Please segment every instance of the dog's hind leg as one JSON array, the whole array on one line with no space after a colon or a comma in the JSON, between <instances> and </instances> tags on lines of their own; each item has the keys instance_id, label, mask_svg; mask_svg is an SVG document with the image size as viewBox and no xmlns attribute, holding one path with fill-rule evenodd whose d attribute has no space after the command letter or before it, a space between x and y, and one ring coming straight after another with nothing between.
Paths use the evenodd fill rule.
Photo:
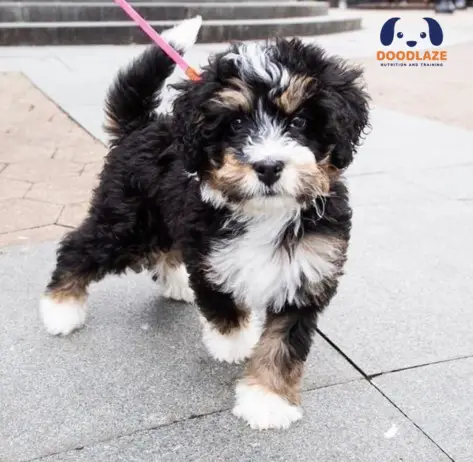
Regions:
<instances>
[{"instance_id":1,"label":"dog's hind leg","mask_svg":"<svg viewBox=\"0 0 473 462\"><path fill-rule=\"evenodd\" d=\"M168 252L159 252L156 256L156 260L152 270L153 274L153 279L158 285L162 296L167 298L190 303L194 301L194 294L189 285L189 277L184 264L183 264L181 252L177 250L171 250Z\"/></svg>"},{"instance_id":2,"label":"dog's hind leg","mask_svg":"<svg viewBox=\"0 0 473 462\"><path fill-rule=\"evenodd\" d=\"M86 309L87 289L90 283L101 280L105 275L110 273L119 274L135 264L139 257L139 249L132 249L121 234L110 228L106 228L97 223L95 218L89 217L76 229L70 233L62 240L57 253L57 262L50 281L40 302L40 315L47 331L54 335L66 335L83 326L86 316Z\"/></svg>"}]
</instances>

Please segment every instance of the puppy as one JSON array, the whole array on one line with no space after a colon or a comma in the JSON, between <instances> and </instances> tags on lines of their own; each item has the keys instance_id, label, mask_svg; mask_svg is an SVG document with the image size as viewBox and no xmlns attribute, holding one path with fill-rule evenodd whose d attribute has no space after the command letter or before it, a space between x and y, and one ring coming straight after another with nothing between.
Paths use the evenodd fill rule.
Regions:
<instances>
[{"instance_id":1,"label":"puppy","mask_svg":"<svg viewBox=\"0 0 473 462\"><path fill-rule=\"evenodd\" d=\"M52 334L67 334L85 324L87 287L108 274L120 274L129 269L148 269L166 297L187 302L195 301L200 312L204 344L215 359L234 363L248 359L245 375L237 384L234 414L256 429L285 428L301 417L300 400L301 377L319 315L335 294L346 256L351 224L351 210L341 172L351 163L361 134L368 122L368 98L360 83L361 71L351 68L339 59L328 57L319 47L292 40L277 39L266 44L237 44L211 59L197 82L188 80L175 85L177 94L171 114L155 114L163 84L175 66L158 48L149 48L127 70L120 72L106 99L107 128L112 144L87 216L81 225L63 239L58 250L57 265L39 307L46 329ZM195 40L201 22L195 18L166 33L167 38L176 49L183 53Z\"/></svg>"}]
</instances>

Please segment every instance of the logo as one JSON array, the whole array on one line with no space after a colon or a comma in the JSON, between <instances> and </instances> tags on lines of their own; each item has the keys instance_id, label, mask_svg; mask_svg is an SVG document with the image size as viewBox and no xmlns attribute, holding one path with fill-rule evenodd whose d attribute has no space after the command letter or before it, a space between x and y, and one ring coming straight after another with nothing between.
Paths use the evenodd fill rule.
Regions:
<instances>
[{"instance_id":1,"label":"logo","mask_svg":"<svg viewBox=\"0 0 473 462\"><path fill-rule=\"evenodd\" d=\"M411 20L405 20L398 17L394 17L387 20L381 28L380 39L383 49L377 51L376 57L381 66L413 66L442 67L447 59L447 51L443 49L436 49L442 45L444 38L443 30L437 20L427 17L415 21Z\"/></svg>"}]
</instances>

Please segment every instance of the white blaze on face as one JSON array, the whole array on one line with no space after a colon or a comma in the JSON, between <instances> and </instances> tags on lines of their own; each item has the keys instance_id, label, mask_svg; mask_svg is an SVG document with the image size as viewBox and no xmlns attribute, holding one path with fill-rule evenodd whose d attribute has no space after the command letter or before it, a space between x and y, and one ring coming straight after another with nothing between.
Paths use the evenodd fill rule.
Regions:
<instances>
[{"instance_id":1,"label":"white blaze on face","mask_svg":"<svg viewBox=\"0 0 473 462\"><path fill-rule=\"evenodd\" d=\"M283 127L268 115L259 109L256 121L256 128L249 137L242 150L246 160L250 164L262 161L275 162L283 162L284 166L280 178L273 188L274 192L279 193L295 194L298 186L298 170L304 165L316 164L316 160L312 151L307 147L301 144L287 133L284 133ZM255 175L253 179L249 179L248 183L248 188L259 188L263 187Z\"/></svg>"},{"instance_id":2,"label":"white blaze on face","mask_svg":"<svg viewBox=\"0 0 473 462\"><path fill-rule=\"evenodd\" d=\"M264 114L257 120L257 131L253 134L249 136L246 146L243 147L243 154L247 157L249 162L252 163L266 160L269 161L281 161L287 164L291 163L296 165L316 163L314 155L310 149L302 145L295 139L283 132L282 127L277 125L268 115Z\"/></svg>"}]
</instances>

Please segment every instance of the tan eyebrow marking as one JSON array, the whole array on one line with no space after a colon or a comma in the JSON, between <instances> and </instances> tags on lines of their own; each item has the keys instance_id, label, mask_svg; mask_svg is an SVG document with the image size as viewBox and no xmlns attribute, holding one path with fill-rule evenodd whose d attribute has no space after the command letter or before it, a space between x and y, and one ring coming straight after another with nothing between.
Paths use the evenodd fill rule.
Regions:
<instances>
[{"instance_id":1,"label":"tan eyebrow marking","mask_svg":"<svg viewBox=\"0 0 473 462\"><path fill-rule=\"evenodd\" d=\"M236 78L233 78L228 81L233 86L225 88L217 93L216 97L211 100L214 103L236 110L241 109L248 112L252 111L253 101L253 94L250 87L241 80Z\"/></svg>"},{"instance_id":2,"label":"tan eyebrow marking","mask_svg":"<svg viewBox=\"0 0 473 462\"><path fill-rule=\"evenodd\" d=\"M308 92L308 88L313 81L313 78L305 75L295 75L290 78L287 89L276 99L276 104L288 114L294 113L310 95Z\"/></svg>"}]
</instances>

